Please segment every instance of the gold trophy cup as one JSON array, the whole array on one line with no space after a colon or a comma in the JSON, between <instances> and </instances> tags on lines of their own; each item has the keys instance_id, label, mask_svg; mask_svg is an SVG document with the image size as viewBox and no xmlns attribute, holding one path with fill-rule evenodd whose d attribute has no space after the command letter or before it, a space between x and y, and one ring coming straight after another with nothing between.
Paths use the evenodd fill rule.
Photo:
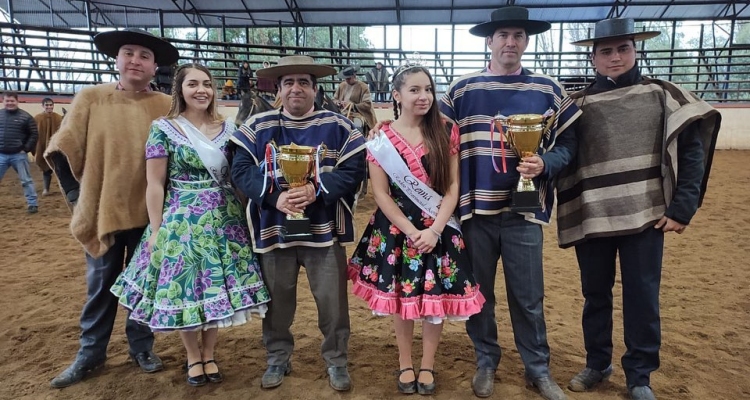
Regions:
<instances>
[{"instance_id":1,"label":"gold trophy cup","mask_svg":"<svg viewBox=\"0 0 750 400\"><path fill-rule=\"evenodd\" d=\"M499 115L493 119L496 128L503 133L509 145L520 159L537 154L538 149L544 135L551 127L554 120L554 114L518 114L507 117ZM516 188L512 193L511 211L518 212L534 212L541 209L540 194L531 179L521 177Z\"/></svg>"},{"instance_id":2,"label":"gold trophy cup","mask_svg":"<svg viewBox=\"0 0 750 400\"><path fill-rule=\"evenodd\" d=\"M305 185L309 182L309 178L315 174L317 148L309 146L302 146L292 143L289 145L278 146L278 153L277 160L283 176L291 188L301 187ZM303 212L291 215L287 214L282 233L284 240L307 240L312 238L310 226L310 221ZM322 148L325 152L325 146L322 144ZM271 144L276 147L275 143Z\"/></svg>"}]
</instances>

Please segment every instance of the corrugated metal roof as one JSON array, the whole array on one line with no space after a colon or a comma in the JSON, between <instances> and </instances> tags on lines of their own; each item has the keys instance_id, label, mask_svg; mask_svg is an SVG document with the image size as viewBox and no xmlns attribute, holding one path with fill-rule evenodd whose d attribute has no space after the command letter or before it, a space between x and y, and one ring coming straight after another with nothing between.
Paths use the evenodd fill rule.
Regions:
<instances>
[{"instance_id":1,"label":"corrugated metal roof","mask_svg":"<svg viewBox=\"0 0 750 400\"><path fill-rule=\"evenodd\" d=\"M225 26L259 27L332 25L336 26L473 24L488 20L491 11L500 6L511 3L529 8L531 18L557 22L592 22L613 16L631 17L637 20L705 20L750 19L750 2L743 0L726 1L710 0L514 0L496 1L480 0L86 0L13 0L10 12L16 21L22 24L74 28L88 27L87 12L91 15L92 27L113 26L158 27L161 13L164 27L221 27L223 18ZM7 12L8 2L0 2L0 8Z\"/></svg>"}]
</instances>

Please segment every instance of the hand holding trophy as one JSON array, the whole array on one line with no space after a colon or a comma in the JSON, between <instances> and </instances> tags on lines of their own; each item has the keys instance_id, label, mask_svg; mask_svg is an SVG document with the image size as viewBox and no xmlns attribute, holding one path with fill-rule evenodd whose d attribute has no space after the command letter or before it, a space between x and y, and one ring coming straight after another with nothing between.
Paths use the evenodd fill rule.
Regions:
<instances>
[{"instance_id":1,"label":"hand holding trophy","mask_svg":"<svg viewBox=\"0 0 750 400\"><path fill-rule=\"evenodd\" d=\"M519 159L530 157L536 154L543 137L551 128L554 121L554 112L550 110L544 114L517 114L506 117L499 114L492 119L492 134L494 134L494 128L501 132ZM541 209L540 194L531 179L521 177L515 189L512 193L511 206L511 212L534 212ZM501 142L503 162L503 172L505 172L504 143L501 137ZM494 162L494 147L491 154L496 171L501 172ZM491 144L495 139L491 137Z\"/></svg>"},{"instance_id":2,"label":"hand holding trophy","mask_svg":"<svg viewBox=\"0 0 750 400\"><path fill-rule=\"evenodd\" d=\"M291 188L301 187L306 185L313 177L319 177L319 167L321 153L324 155L327 149L324 143L317 147L307 146L301 146L294 143L287 145L278 146L272 141L268 144L275 150L272 162L278 165L284 178ZM287 214L284 226L282 231L282 235L286 241L301 240L310 240L312 236L309 217L308 219L303 212L299 212L291 215Z\"/></svg>"}]
</instances>

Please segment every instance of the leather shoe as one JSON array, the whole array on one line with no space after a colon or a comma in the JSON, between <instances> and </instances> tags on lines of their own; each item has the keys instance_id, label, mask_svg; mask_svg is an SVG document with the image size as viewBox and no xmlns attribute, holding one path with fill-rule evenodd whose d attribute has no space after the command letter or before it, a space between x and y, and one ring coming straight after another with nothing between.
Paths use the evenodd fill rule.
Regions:
<instances>
[{"instance_id":1,"label":"leather shoe","mask_svg":"<svg viewBox=\"0 0 750 400\"><path fill-rule=\"evenodd\" d=\"M414 367L409 367L396 371L397 379L397 387L399 392L403 394L412 394L417 392L417 384L416 375L414 381L404 382L400 380L401 376L406 372L410 371L414 372Z\"/></svg>"},{"instance_id":2,"label":"leather shoe","mask_svg":"<svg viewBox=\"0 0 750 400\"><path fill-rule=\"evenodd\" d=\"M146 351L133 354L135 353L130 353L130 356L134 363L138 365L144 372L148 373L152 373L163 370L163 364L161 359L152 351Z\"/></svg>"},{"instance_id":3,"label":"leather shoe","mask_svg":"<svg viewBox=\"0 0 750 400\"><path fill-rule=\"evenodd\" d=\"M72 364L57 376L51 380L50 385L53 388L63 388L68 387L82 381L87 374L104 366L105 360L103 359L97 362L89 364L77 358Z\"/></svg>"},{"instance_id":4,"label":"leather shoe","mask_svg":"<svg viewBox=\"0 0 750 400\"><path fill-rule=\"evenodd\" d=\"M489 397L493 394L494 386L495 370L491 369L483 368L478 368L472 380L472 388L474 393L477 397L484 398Z\"/></svg>"},{"instance_id":5,"label":"leather shoe","mask_svg":"<svg viewBox=\"0 0 750 400\"><path fill-rule=\"evenodd\" d=\"M434 382L428 383L424 383L417 381L417 387L419 395L430 395L434 394L436 389L435 374L434 370L428 369L419 369L419 375L423 372L429 372L432 376Z\"/></svg>"},{"instance_id":6,"label":"leather shoe","mask_svg":"<svg viewBox=\"0 0 750 400\"><path fill-rule=\"evenodd\" d=\"M329 376L329 383L332 388L337 391L347 391L351 389L351 379L346 366L338 367L333 366L326 369Z\"/></svg>"},{"instance_id":7,"label":"leather shoe","mask_svg":"<svg viewBox=\"0 0 750 400\"><path fill-rule=\"evenodd\" d=\"M223 382L223 374L219 371L218 370L218 365L215 361L215 360L212 359L207 361L203 362L204 366L204 371L205 369L205 365L212 364L216 365L217 369L217 372L213 373L205 373L206 377L210 383L219 383Z\"/></svg>"},{"instance_id":8,"label":"leather shoe","mask_svg":"<svg viewBox=\"0 0 750 400\"><path fill-rule=\"evenodd\" d=\"M572 378L567 387L572 391L577 392L583 392L591 389L598 384L606 380L611 376L613 369L611 365L601 372L587 367Z\"/></svg>"},{"instance_id":9,"label":"leather shoe","mask_svg":"<svg viewBox=\"0 0 750 400\"><path fill-rule=\"evenodd\" d=\"M543 376L536 378L527 378L528 383L539 390L542 397L547 400L567 400L567 397L559 386L554 380L551 376Z\"/></svg>"},{"instance_id":10,"label":"leather shoe","mask_svg":"<svg viewBox=\"0 0 750 400\"><path fill-rule=\"evenodd\" d=\"M656 398L649 386L632 386L628 388L629 394L631 399L636 400L656 400Z\"/></svg>"},{"instance_id":11,"label":"leather shoe","mask_svg":"<svg viewBox=\"0 0 750 400\"><path fill-rule=\"evenodd\" d=\"M207 377L205 372L195 376L191 376L189 371L194 367L199 365L203 368L204 363L200 361L190 364L186 361L185 367L187 378L186 380L189 386L197 387L204 386L207 382Z\"/></svg>"},{"instance_id":12,"label":"leather shoe","mask_svg":"<svg viewBox=\"0 0 750 400\"><path fill-rule=\"evenodd\" d=\"M283 381L284 377L290 374L292 370L291 365L291 361L283 365L269 365L266 370L262 377L261 384L262 389L268 389L277 387L281 385Z\"/></svg>"}]
</instances>

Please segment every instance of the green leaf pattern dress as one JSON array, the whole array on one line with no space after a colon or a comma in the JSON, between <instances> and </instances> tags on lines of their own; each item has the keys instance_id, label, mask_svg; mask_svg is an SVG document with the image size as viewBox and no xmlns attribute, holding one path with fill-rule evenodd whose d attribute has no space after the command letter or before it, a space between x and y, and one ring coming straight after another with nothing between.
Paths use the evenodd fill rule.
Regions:
<instances>
[{"instance_id":1,"label":"green leaf pattern dress","mask_svg":"<svg viewBox=\"0 0 750 400\"><path fill-rule=\"evenodd\" d=\"M148 240L151 235L151 227L147 228L133 258L111 289L121 305L131 311L130 318L147 325L154 331L195 330L244 324L253 313L263 318L270 298L262 279L258 259L253 252L244 212L239 201L232 191L221 187L214 181L187 137L182 134L167 119L159 119L152 124L146 148L146 159L168 157L168 179L162 221L152 254L148 249ZM235 128L231 122L225 122L222 131L214 140L221 143L221 148L226 157L228 140Z\"/></svg>"}]
</instances>

